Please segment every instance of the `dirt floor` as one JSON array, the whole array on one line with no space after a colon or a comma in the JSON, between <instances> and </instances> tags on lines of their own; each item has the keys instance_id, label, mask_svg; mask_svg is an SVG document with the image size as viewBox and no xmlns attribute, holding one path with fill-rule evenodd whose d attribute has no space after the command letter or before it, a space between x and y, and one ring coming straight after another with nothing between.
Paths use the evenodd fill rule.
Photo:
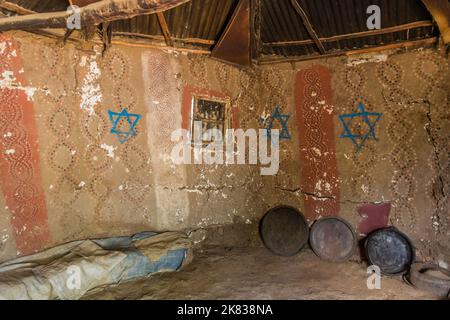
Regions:
<instances>
[{"instance_id":1,"label":"dirt floor","mask_svg":"<svg viewBox=\"0 0 450 320\"><path fill-rule=\"evenodd\" d=\"M400 278L382 278L382 290L376 290L372 291L367 289L367 277L365 265L352 262L341 264L328 263L320 260L309 250L305 250L297 256L290 258L274 256L264 248L238 248L234 249L216 248L211 248L197 253L194 261L182 271L175 273L167 273L156 275L146 279L122 284L118 286L105 288L101 291L87 295L84 299L232 299L259 299L263 300L272 299L295 299L299 300L328 299L436 299L432 295L415 289L402 282Z\"/></svg>"}]
</instances>

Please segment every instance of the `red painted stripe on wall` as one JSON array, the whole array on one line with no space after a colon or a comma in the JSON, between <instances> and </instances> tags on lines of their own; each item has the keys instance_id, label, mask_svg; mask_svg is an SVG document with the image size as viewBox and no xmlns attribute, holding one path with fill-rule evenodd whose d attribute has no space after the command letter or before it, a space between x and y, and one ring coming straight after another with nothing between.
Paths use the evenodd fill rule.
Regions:
<instances>
[{"instance_id":1,"label":"red painted stripe on wall","mask_svg":"<svg viewBox=\"0 0 450 320\"><path fill-rule=\"evenodd\" d=\"M314 219L320 216L338 215L340 210L340 189L337 165L336 150L336 143L333 118L334 114L332 102L331 73L325 66L314 66L310 69L299 71L296 78L295 89L296 109L299 132L301 176L301 186L304 192L305 215L310 219Z\"/></svg>"},{"instance_id":2,"label":"red painted stripe on wall","mask_svg":"<svg viewBox=\"0 0 450 320\"><path fill-rule=\"evenodd\" d=\"M49 243L50 239L48 225L46 202L42 184L39 161L38 136L33 107L26 90L27 83L23 75L23 68L19 43L9 36L4 34L0 34L0 80L4 79L0 88L0 170L1 174L0 187L6 201L7 209L11 214L11 223L15 235L16 247L19 255L27 255L44 249Z\"/></svg>"}]
</instances>

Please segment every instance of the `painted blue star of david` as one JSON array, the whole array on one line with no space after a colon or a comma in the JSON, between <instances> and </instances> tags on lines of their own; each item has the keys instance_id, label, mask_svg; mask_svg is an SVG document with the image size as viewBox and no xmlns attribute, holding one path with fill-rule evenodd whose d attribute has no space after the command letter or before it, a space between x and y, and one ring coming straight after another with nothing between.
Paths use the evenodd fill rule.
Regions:
<instances>
[{"instance_id":1,"label":"painted blue star of david","mask_svg":"<svg viewBox=\"0 0 450 320\"><path fill-rule=\"evenodd\" d=\"M108 111L109 115L110 122L112 123L113 127L110 132L117 135L120 143L123 144L128 141L133 137L137 135L136 126L141 119L141 115L137 114L132 114L128 113L126 109L123 109L121 113L117 113L110 110ZM121 120L126 120L129 125L129 131L122 131L118 129L119 123L120 125Z\"/></svg>"},{"instance_id":2,"label":"painted blue star of david","mask_svg":"<svg viewBox=\"0 0 450 320\"><path fill-rule=\"evenodd\" d=\"M273 115L266 119L261 119L262 124L265 126L267 137L272 140L272 129L273 131L275 121L278 121L281 126L281 130L279 133L279 140L289 140L291 139L291 135L288 128L288 124L290 117L290 115L285 114L281 114L281 112L280 107L277 106L274 111Z\"/></svg>"},{"instance_id":3,"label":"painted blue star of david","mask_svg":"<svg viewBox=\"0 0 450 320\"><path fill-rule=\"evenodd\" d=\"M344 138L351 139L355 145L358 151L360 151L367 141L371 139L378 141L376 135L375 128L383 115L380 113L371 113L366 111L363 103L359 103L358 108L360 112L350 114L340 115L340 119L344 126L344 133L340 134L340 138ZM360 120L368 126L368 131L364 134L355 134L351 132L350 125L354 120Z\"/></svg>"}]
</instances>

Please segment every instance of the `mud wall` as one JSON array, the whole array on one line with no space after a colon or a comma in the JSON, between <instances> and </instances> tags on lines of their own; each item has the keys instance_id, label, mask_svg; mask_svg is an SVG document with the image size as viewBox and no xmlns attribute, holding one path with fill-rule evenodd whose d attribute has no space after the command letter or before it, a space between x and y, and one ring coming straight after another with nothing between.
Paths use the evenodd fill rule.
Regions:
<instances>
[{"instance_id":1,"label":"mud wall","mask_svg":"<svg viewBox=\"0 0 450 320\"><path fill-rule=\"evenodd\" d=\"M291 126L297 140L285 146L290 152L287 161L282 162L282 166L289 174L279 180L276 189L284 191L284 201L303 209L309 219L314 220L318 217L338 214L352 223L358 232L362 235L382 226L393 225L409 236L413 241L418 250L419 259L450 255L449 205L449 187L450 77L448 56L435 49L419 49L408 52L375 54L291 64L283 64L261 68L263 106L286 105L285 111L296 117Z\"/></svg>"},{"instance_id":2,"label":"mud wall","mask_svg":"<svg viewBox=\"0 0 450 320\"><path fill-rule=\"evenodd\" d=\"M382 220L394 224L411 236L426 256L440 244L448 243L448 181L449 83L448 60L433 49L419 50L401 54L361 57L353 61L342 58L241 70L204 57L132 47L115 46L102 57L101 50L85 51L68 44L64 47L52 40L20 33L0 35L0 142L1 146L0 165L2 180L0 184L0 261L31 253L53 245L77 239L126 235L145 230L181 230L236 223L255 225L266 210L274 205L287 204L299 208L311 222L321 216L340 214L361 230L360 225ZM170 158L172 132L190 125L192 95L228 98L231 102L230 118L233 128L280 129L280 170L276 176L261 176L259 165L174 165ZM123 123L132 129L123 131Z\"/></svg>"}]
</instances>

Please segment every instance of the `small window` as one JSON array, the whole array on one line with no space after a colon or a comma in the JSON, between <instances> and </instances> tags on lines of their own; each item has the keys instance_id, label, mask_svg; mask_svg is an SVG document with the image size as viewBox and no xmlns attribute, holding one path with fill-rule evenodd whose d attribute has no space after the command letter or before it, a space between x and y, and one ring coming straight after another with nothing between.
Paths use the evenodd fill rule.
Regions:
<instances>
[{"instance_id":1,"label":"small window","mask_svg":"<svg viewBox=\"0 0 450 320\"><path fill-rule=\"evenodd\" d=\"M230 101L206 97L194 96L193 100L192 125L191 130L193 142L194 140L194 126L195 122L202 122L202 130L203 144L208 144L213 141L213 137L204 136L207 130L216 129L222 132L224 138L226 130L230 128L230 117L229 115Z\"/></svg>"}]
</instances>

